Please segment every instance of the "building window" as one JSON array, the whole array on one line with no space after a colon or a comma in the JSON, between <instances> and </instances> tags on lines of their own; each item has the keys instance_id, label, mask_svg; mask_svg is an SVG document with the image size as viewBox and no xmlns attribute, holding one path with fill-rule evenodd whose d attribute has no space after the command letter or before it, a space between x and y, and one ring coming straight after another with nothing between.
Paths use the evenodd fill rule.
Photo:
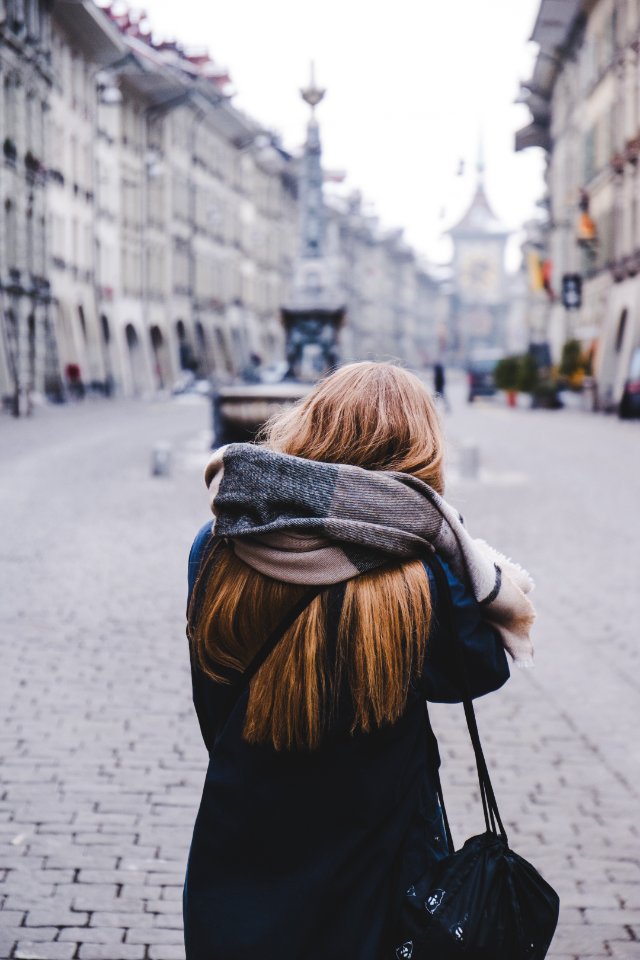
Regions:
<instances>
[{"instance_id":1,"label":"building window","mask_svg":"<svg viewBox=\"0 0 640 960\"><path fill-rule=\"evenodd\" d=\"M126 343L130 350L134 350L138 348L139 342L137 333L133 324L130 323L126 325L125 330Z\"/></svg>"},{"instance_id":2,"label":"building window","mask_svg":"<svg viewBox=\"0 0 640 960\"><path fill-rule=\"evenodd\" d=\"M5 202L5 219L6 245L8 266L11 268L17 266L18 257L17 254L17 222L15 205L8 198Z\"/></svg>"},{"instance_id":3,"label":"building window","mask_svg":"<svg viewBox=\"0 0 640 960\"><path fill-rule=\"evenodd\" d=\"M13 0L9 5L9 11L12 28L17 31L21 28L24 23L24 0Z\"/></svg>"},{"instance_id":4,"label":"building window","mask_svg":"<svg viewBox=\"0 0 640 960\"><path fill-rule=\"evenodd\" d=\"M34 152L35 144L35 111L36 103L35 92L31 90L27 92L25 104L25 122L26 146L28 150Z\"/></svg>"},{"instance_id":5,"label":"building window","mask_svg":"<svg viewBox=\"0 0 640 960\"><path fill-rule=\"evenodd\" d=\"M596 170L595 141L595 129L591 128L585 135L584 140L584 153L583 157L584 169L584 178L586 182L590 181L595 174Z\"/></svg>"},{"instance_id":6,"label":"building window","mask_svg":"<svg viewBox=\"0 0 640 960\"><path fill-rule=\"evenodd\" d=\"M39 39L40 33L39 8L39 0L27 0L27 13L26 17L27 25L27 33L30 39L34 40Z\"/></svg>"},{"instance_id":7,"label":"building window","mask_svg":"<svg viewBox=\"0 0 640 960\"><path fill-rule=\"evenodd\" d=\"M7 77L4 83L4 128L6 140L14 141L16 133L16 110L17 88L13 78Z\"/></svg>"}]
</instances>

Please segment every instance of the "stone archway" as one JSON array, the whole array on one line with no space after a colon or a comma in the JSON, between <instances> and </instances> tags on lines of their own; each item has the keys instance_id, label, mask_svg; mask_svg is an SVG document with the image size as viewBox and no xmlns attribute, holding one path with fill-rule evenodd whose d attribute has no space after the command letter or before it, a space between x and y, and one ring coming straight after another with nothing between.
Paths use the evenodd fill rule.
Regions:
<instances>
[{"instance_id":1,"label":"stone archway","mask_svg":"<svg viewBox=\"0 0 640 960\"><path fill-rule=\"evenodd\" d=\"M78 305L77 308L80 329L82 336L82 342L86 345L88 341L88 335L87 324L84 309L82 305Z\"/></svg>"},{"instance_id":2,"label":"stone archway","mask_svg":"<svg viewBox=\"0 0 640 960\"><path fill-rule=\"evenodd\" d=\"M7 364L13 385L17 390L18 372L17 366L18 350L18 325L16 315L13 309L9 308L4 312L4 320L6 347L7 357L6 355Z\"/></svg>"},{"instance_id":3,"label":"stone archway","mask_svg":"<svg viewBox=\"0 0 640 960\"><path fill-rule=\"evenodd\" d=\"M131 381L131 391L134 396L138 396L143 392L144 384L144 361L141 344L135 327L132 323L128 323L125 328L125 335L128 353Z\"/></svg>"},{"instance_id":4,"label":"stone archway","mask_svg":"<svg viewBox=\"0 0 640 960\"><path fill-rule=\"evenodd\" d=\"M233 361L227 340L223 331L219 326L214 327L214 332L218 353L223 358L224 369L226 373L234 373L234 368Z\"/></svg>"},{"instance_id":5,"label":"stone archway","mask_svg":"<svg viewBox=\"0 0 640 960\"><path fill-rule=\"evenodd\" d=\"M185 323L182 319L178 319L175 324L176 337L178 342L178 346L179 366L181 370L195 372L198 365L194 349L186 329Z\"/></svg>"},{"instance_id":6,"label":"stone archway","mask_svg":"<svg viewBox=\"0 0 640 960\"><path fill-rule=\"evenodd\" d=\"M170 385L171 375L170 361L166 341L161 328L157 325L153 325L150 329L150 341L152 350L153 364L153 370L156 388L161 390L165 389Z\"/></svg>"},{"instance_id":7,"label":"stone archway","mask_svg":"<svg viewBox=\"0 0 640 960\"><path fill-rule=\"evenodd\" d=\"M196 350L197 370L200 377L206 377L211 371L211 366L209 345L209 341L202 322L199 320L194 323Z\"/></svg>"},{"instance_id":8,"label":"stone archway","mask_svg":"<svg viewBox=\"0 0 640 960\"><path fill-rule=\"evenodd\" d=\"M620 354L624 342L628 318L628 309L624 308L621 313L618 323L616 333L614 349L616 354Z\"/></svg>"},{"instance_id":9,"label":"stone archway","mask_svg":"<svg viewBox=\"0 0 640 960\"><path fill-rule=\"evenodd\" d=\"M104 380L104 392L105 396L112 396L115 389L115 384L113 370L112 353L111 330L108 318L105 314L100 314L100 321L101 347L102 349L103 363L105 375Z\"/></svg>"},{"instance_id":10,"label":"stone archway","mask_svg":"<svg viewBox=\"0 0 640 960\"><path fill-rule=\"evenodd\" d=\"M37 375L37 336L36 317L34 313L29 313L27 320L27 331L28 353L27 366L28 390L32 390L36 389Z\"/></svg>"}]
</instances>

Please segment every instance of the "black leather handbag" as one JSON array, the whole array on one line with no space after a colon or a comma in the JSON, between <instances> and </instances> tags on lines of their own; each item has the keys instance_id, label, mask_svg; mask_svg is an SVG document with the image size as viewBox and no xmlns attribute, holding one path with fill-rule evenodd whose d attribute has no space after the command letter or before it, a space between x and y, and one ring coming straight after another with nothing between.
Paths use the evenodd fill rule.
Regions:
<instances>
[{"instance_id":1,"label":"black leather handbag","mask_svg":"<svg viewBox=\"0 0 640 960\"><path fill-rule=\"evenodd\" d=\"M435 864L404 893L395 951L397 960L535 960L546 957L558 921L559 897L533 866L510 849L497 804L480 741L464 660L464 649L455 627L452 598L444 571L436 559L427 558L437 583L441 610L455 649L466 720L475 756L486 831L468 840L455 852L439 779L437 789L450 855Z\"/></svg>"}]
</instances>

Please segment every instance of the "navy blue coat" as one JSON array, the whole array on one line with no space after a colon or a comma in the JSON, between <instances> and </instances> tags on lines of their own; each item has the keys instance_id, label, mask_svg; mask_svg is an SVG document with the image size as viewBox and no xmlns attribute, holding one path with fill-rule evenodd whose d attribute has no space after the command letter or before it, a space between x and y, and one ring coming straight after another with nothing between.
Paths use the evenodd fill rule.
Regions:
<instances>
[{"instance_id":1,"label":"navy blue coat","mask_svg":"<svg viewBox=\"0 0 640 960\"><path fill-rule=\"evenodd\" d=\"M229 710L230 686L212 682L192 663L193 697L202 735L210 757L190 851L184 890L184 922L187 960L382 960L394 957L393 928L403 892L425 869L428 859L445 857L447 848L434 780L440 758L425 708L425 699L438 702L459 702L449 638L439 629L438 600L434 577L427 567L432 594L432 621L422 682L410 690L406 711L398 722L367 734L349 735L348 722L336 726L319 749L312 752L277 752L267 746L249 744L241 738L248 693L236 705L219 741L214 745ZM453 594L457 627L465 646L474 697L500 688L510 674L504 651L495 630L483 621L477 603L443 564ZM189 588L190 592L211 536L209 524L198 533L189 556ZM328 638L338 625L340 589L330 592Z\"/></svg>"}]
</instances>

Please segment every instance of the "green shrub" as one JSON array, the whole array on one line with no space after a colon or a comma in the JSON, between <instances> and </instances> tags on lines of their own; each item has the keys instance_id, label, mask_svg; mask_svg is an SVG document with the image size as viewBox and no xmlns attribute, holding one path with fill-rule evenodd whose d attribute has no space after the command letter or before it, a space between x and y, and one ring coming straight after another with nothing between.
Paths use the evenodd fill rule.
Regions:
<instances>
[{"instance_id":1,"label":"green shrub","mask_svg":"<svg viewBox=\"0 0 640 960\"><path fill-rule=\"evenodd\" d=\"M517 356L507 356L498 361L494 373L494 380L498 389L508 391L518 389L520 358Z\"/></svg>"},{"instance_id":2,"label":"green shrub","mask_svg":"<svg viewBox=\"0 0 640 960\"><path fill-rule=\"evenodd\" d=\"M570 377L576 373L583 365L582 350L581 343L575 339L570 339L563 346L559 371L561 375Z\"/></svg>"},{"instance_id":3,"label":"green shrub","mask_svg":"<svg viewBox=\"0 0 640 960\"><path fill-rule=\"evenodd\" d=\"M539 377L537 365L534 358L531 354L526 354L519 358L518 363L517 389L525 393L532 393L537 385Z\"/></svg>"},{"instance_id":4,"label":"green shrub","mask_svg":"<svg viewBox=\"0 0 640 960\"><path fill-rule=\"evenodd\" d=\"M496 366L494 377L496 385L499 389L507 391L519 391L529 393L533 391L539 379L537 366L534 357L529 354L508 356L500 360Z\"/></svg>"}]
</instances>

